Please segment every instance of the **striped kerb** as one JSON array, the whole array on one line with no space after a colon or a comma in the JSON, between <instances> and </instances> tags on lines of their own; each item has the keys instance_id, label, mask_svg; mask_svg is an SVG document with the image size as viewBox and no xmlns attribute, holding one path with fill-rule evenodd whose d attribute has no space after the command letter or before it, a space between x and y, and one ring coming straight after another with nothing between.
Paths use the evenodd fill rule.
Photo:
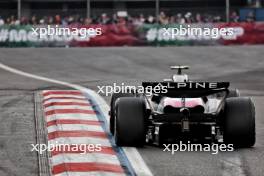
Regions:
<instances>
[{"instance_id":1,"label":"striped kerb","mask_svg":"<svg viewBox=\"0 0 264 176\"><path fill-rule=\"evenodd\" d=\"M70 90L49 90L42 92L43 98L43 106L47 128L49 144L64 144L64 149L59 149L57 148L50 152L50 160L52 172L53 175L65 175L69 176L84 175L92 175L117 176L126 175L124 170L117 156L117 154L108 138L108 134L104 131L102 124L106 122L101 121L97 118L97 114L86 97L80 91ZM84 152L84 145L86 150ZM100 144L99 147L96 145Z\"/></svg>"}]
</instances>

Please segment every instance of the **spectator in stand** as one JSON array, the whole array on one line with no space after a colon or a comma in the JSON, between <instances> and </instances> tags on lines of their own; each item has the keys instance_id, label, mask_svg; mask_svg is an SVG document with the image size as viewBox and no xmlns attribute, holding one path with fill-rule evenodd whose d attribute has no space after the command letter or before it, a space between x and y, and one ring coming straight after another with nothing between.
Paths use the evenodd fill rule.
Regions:
<instances>
[{"instance_id":1,"label":"spectator in stand","mask_svg":"<svg viewBox=\"0 0 264 176\"><path fill-rule=\"evenodd\" d=\"M85 18L81 17L80 18L79 16L78 21L80 24L84 24L84 22Z\"/></svg>"},{"instance_id":2,"label":"spectator in stand","mask_svg":"<svg viewBox=\"0 0 264 176\"><path fill-rule=\"evenodd\" d=\"M109 24L110 23L110 19L106 13L103 13L100 18L99 21L100 24Z\"/></svg>"},{"instance_id":3,"label":"spectator in stand","mask_svg":"<svg viewBox=\"0 0 264 176\"><path fill-rule=\"evenodd\" d=\"M183 18L181 13L178 13L176 17L176 23L180 24L184 24L185 23L185 19Z\"/></svg>"},{"instance_id":4,"label":"spectator in stand","mask_svg":"<svg viewBox=\"0 0 264 176\"><path fill-rule=\"evenodd\" d=\"M146 20L143 14L140 14L139 17L136 17L132 20L134 25L139 26L144 25L142 24L146 23Z\"/></svg>"},{"instance_id":5,"label":"spectator in stand","mask_svg":"<svg viewBox=\"0 0 264 176\"><path fill-rule=\"evenodd\" d=\"M187 12L185 15L185 19L186 23L189 23L187 24L192 23L193 23L192 13L191 12Z\"/></svg>"},{"instance_id":6,"label":"spectator in stand","mask_svg":"<svg viewBox=\"0 0 264 176\"><path fill-rule=\"evenodd\" d=\"M58 25L63 24L61 23L61 19L60 15L56 15L55 18L55 24Z\"/></svg>"},{"instance_id":7,"label":"spectator in stand","mask_svg":"<svg viewBox=\"0 0 264 176\"><path fill-rule=\"evenodd\" d=\"M140 14L139 19L139 20L141 23L145 23L146 20L143 14Z\"/></svg>"},{"instance_id":8,"label":"spectator in stand","mask_svg":"<svg viewBox=\"0 0 264 176\"><path fill-rule=\"evenodd\" d=\"M76 16L71 16L69 20L69 24L73 27L77 27L82 24L84 23L83 18L82 18L78 15L74 15Z\"/></svg>"},{"instance_id":9,"label":"spectator in stand","mask_svg":"<svg viewBox=\"0 0 264 176\"><path fill-rule=\"evenodd\" d=\"M40 25L42 25L46 22L45 21L44 19L40 19L39 22Z\"/></svg>"},{"instance_id":10,"label":"spectator in stand","mask_svg":"<svg viewBox=\"0 0 264 176\"><path fill-rule=\"evenodd\" d=\"M213 21L213 19L211 15L207 14L206 15L205 13L203 22L206 23L212 23Z\"/></svg>"},{"instance_id":11,"label":"spectator in stand","mask_svg":"<svg viewBox=\"0 0 264 176\"><path fill-rule=\"evenodd\" d=\"M69 16L68 19L68 24L70 24L74 23L74 17L73 16Z\"/></svg>"},{"instance_id":12,"label":"spectator in stand","mask_svg":"<svg viewBox=\"0 0 264 176\"><path fill-rule=\"evenodd\" d=\"M239 17L236 11L233 11L230 16L230 22L239 22Z\"/></svg>"},{"instance_id":13,"label":"spectator in stand","mask_svg":"<svg viewBox=\"0 0 264 176\"><path fill-rule=\"evenodd\" d=\"M132 24L136 26L141 26L143 24L140 20L139 17L134 17L132 20Z\"/></svg>"},{"instance_id":14,"label":"spectator in stand","mask_svg":"<svg viewBox=\"0 0 264 176\"><path fill-rule=\"evenodd\" d=\"M146 21L147 24L154 24L155 22L155 18L154 17L150 15L150 17L149 15Z\"/></svg>"},{"instance_id":15,"label":"spectator in stand","mask_svg":"<svg viewBox=\"0 0 264 176\"><path fill-rule=\"evenodd\" d=\"M38 24L37 19L37 18L34 14L31 18L30 22L28 22L32 25L37 25Z\"/></svg>"},{"instance_id":16,"label":"spectator in stand","mask_svg":"<svg viewBox=\"0 0 264 176\"><path fill-rule=\"evenodd\" d=\"M164 25L169 24L169 19L163 11L161 11L159 17L159 23Z\"/></svg>"},{"instance_id":17,"label":"spectator in stand","mask_svg":"<svg viewBox=\"0 0 264 176\"><path fill-rule=\"evenodd\" d=\"M48 23L49 25L54 24L54 20L52 16L49 16L48 19Z\"/></svg>"},{"instance_id":18,"label":"spectator in stand","mask_svg":"<svg viewBox=\"0 0 264 176\"><path fill-rule=\"evenodd\" d=\"M62 26L67 26L68 24L68 17L63 17L61 21Z\"/></svg>"},{"instance_id":19,"label":"spectator in stand","mask_svg":"<svg viewBox=\"0 0 264 176\"><path fill-rule=\"evenodd\" d=\"M85 18L84 23L84 25L88 25L92 24L92 19L90 18Z\"/></svg>"},{"instance_id":20,"label":"spectator in stand","mask_svg":"<svg viewBox=\"0 0 264 176\"><path fill-rule=\"evenodd\" d=\"M28 25L29 23L28 24L28 19L25 17L21 17L20 22L21 25Z\"/></svg>"},{"instance_id":21,"label":"spectator in stand","mask_svg":"<svg viewBox=\"0 0 264 176\"><path fill-rule=\"evenodd\" d=\"M19 20L16 20L15 16L13 14L11 17L6 20L7 24L12 25L16 25L20 24Z\"/></svg>"},{"instance_id":22,"label":"spectator in stand","mask_svg":"<svg viewBox=\"0 0 264 176\"><path fill-rule=\"evenodd\" d=\"M0 26L4 25L5 23L5 22L1 16L0 17Z\"/></svg>"},{"instance_id":23,"label":"spectator in stand","mask_svg":"<svg viewBox=\"0 0 264 176\"><path fill-rule=\"evenodd\" d=\"M169 19L169 23L172 24L176 23L176 17L175 16L171 16Z\"/></svg>"},{"instance_id":24,"label":"spectator in stand","mask_svg":"<svg viewBox=\"0 0 264 176\"><path fill-rule=\"evenodd\" d=\"M213 18L213 22L216 23L223 21L222 20L221 16L217 15L219 16L214 16Z\"/></svg>"},{"instance_id":25,"label":"spectator in stand","mask_svg":"<svg viewBox=\"0 0 264 176\"><path fill-rule=\"evenodd\" d=\"M172 15L168 16L162 10L158 18L158 19L150 15L146 19L144 14L140 14L140 15L136 17L132 17L127 14L124 16L118 16L115 12L110 18L105 12L98 18L93 18L89 19L78 15L73 16L73 15L66 16L62 18L60 14L53 16L44 16L38 19L34 14L30 19L23 17L19 20L14 17L16 16L12 16L5 18L7 19L0 18L0 25L6 24L7 25L20 25L18 24L25 25L29 24L32 25L61 25L65 26L70 25L78 26L82 24L129 24L133 24L139 26L145 24L153 24L157 22L164 25L169 24L178 23L176 24L205 23L215 23L224 21L223 20L220 14L213 15L211 14L202 14L198 13L193 16L191 12L187 12L184 16L180 12L176 16ZM230 22L240 22L237 12L233 11L230 16ZM252 12L247 15L245 22L255 22L255 16Z\"/></svg>"},{"instance_id":26,"label":"spectator in stand","mask_svg":"<svg viewBox=\"0 0 264 176\"><path fill-rule=\"evenodd\" d=\"M116 18L118 18L116 13L115 12L112 16L111 21L110 20L111 24L116 24L118 19Z\"/></svg>"},{"instance_id":27,"label":"spectator in stand","mask_svg":"<svg viewBox=\"0 0 264 176\"><path fill-rule=\"evenodd\" d=\"M128 24L127 23L127 18L123 16L118 16L117 20L117 24L122 25Z\"/></svg>"},{"instance_id":28,"label":"spectator in stand","mask_svg":"<svg viewBox=\"0 0 264 176\"><path fill-rule=\"evenodd\" d=\"M15 25L20 25L20 20L15 18L14 16L12 24Z\"/></svg>"},{"instance_id":29,"label":"spectator in stand","mask_svg":"<svg viewBox=\"0 0 264 176\"><path fill-rule=\"evenodd\" d=\"M202 17L200 13L197 13L195 17L195 22L198 23L203 23L203 21Z\"/></svg>"}]
</instances>

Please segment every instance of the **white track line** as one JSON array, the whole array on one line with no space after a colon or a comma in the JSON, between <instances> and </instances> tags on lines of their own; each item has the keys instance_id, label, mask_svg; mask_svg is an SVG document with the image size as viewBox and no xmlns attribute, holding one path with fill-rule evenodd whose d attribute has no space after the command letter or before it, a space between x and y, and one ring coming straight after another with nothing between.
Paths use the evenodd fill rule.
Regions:
<instances>
[{"instance_id":1,"label":"white track line","mask_svg":"<svg viewBox=\"0 0 264 176\"><path fill-rule=\"evenodd\" d=\"M46 116L46 120L47 122L55 120L65 120L63 119L70 120L89 120L98 121L98 119L96 115L94 114L79 114L75 113L74 115L74 113L72 114L68 113L70 114L55 114Z\"/></svg>"},{"instance_id":2,"label":"white track line","mask_svg":"<svg viewBox=\"0 0 264 176\"><path fill-rule=\"evenodd\" d=\"M95 125L79 124L56 124L58 125L54 125L47 127L48 133L54 132L57 131L72 131L76 130L85 131L104 132L103 128L100 126Z\"/></svg>"},{"instance_id":3,"label":"white track line","mask_svg":"<svg viewBox=\"0 0 264 176\"><path fill-rule=\"evenodd\" d=\"M119 166L121 165L116 155L105 154L101 153L90 153L82 154L76 153L78 154L66 153L62 153L64 154L59 154L51 157L51 161L53 166L65 163L81 163L92 162L110 164L119 165Z\"/></svg>"},{"instance_id":4,"label":"white track line","mask_svg":"<svg viewBox=\"0 0 264 176\"><path fill-rule=\"evenodd\" d=\"M58 102L56 103L67 102L82 103L87 103L87 100L83 100L69 99L49 99L51 100L46 100L44 103L44 105L51 103L55 103Z\"/></svg>"},{"instance_id":5,"label":"white track line","mask_svg":"<svg viewBox=\"0 0 264 176\"><path fill-rule=\"evenodd\" d=\"M103 114L107 119L108 115L109 107L108 105L103 98L94 91L78 85L65 82L36 75L24 72L19 70L0 63L0 68L1 68L12 73L31 78L57 84L62 85L76 89L88 94L91 95L96 102L96 105L99 106L102 111ZM151 176L153 175L145 163L143 159L135 147L134 149L131 148L123 147L125 153L131 163L132 166L137 175L142 176ZM58 137L56 140L59 139Z\"/></svg>"},{"instance_id":6,"label":"white track line","mask_svg":"<svg viewBox=\"0 0 264 176\"><path fill-rule=\"evenodd\" d=\"M55 105L55 106L46 107L45 110L45 112L52 110L63 109L71 109L86 110L92 110L94 109L90 106L85 106L71 105L59 106Z\"/></svg>"},{"instance_id":7,"label":"white track line","mask_svg":"<svg viewBox=\"0 0 264 176\"><path fill-rule=\"evenodd\" d=\"M61 137L59 138L53 139L48 141L50 145L51 143L52 145L61 144L65 144L80 145L87 144L96 145L101 144L102 146L111 147L112 147L112 146L108 139L104 139L89 137Z\"/></svg>"},{"instance_id":8,"label":"white track line","mask_svg":"<svg viewBox=\"0 0 264 176\"><path fill-rule=\"evenodd\" d=\"M87 97L80 95L76 95L62 94L57 95L51 94L52 95L48 95L44 97L44 100L51 98L61 97L74 98L79 98L84 99Z\"/></svg>"}]
</instances>

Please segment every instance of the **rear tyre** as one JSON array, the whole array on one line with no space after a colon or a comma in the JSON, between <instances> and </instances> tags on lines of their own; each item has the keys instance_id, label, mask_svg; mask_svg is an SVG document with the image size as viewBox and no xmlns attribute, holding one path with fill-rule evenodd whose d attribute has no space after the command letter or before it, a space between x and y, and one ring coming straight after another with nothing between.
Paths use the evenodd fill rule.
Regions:
<instances>
[{"instance_id":1,"label":"rear tyre","mask_svg":"<svg viewBox=\"0 0 264 176\"><path fill-rule=\"evenodd\" d=\"M224 142L230 144L234 144L234 147L250 147L254 145L255 143L255 108L253 103L251 99L250 98L242 97L235 97L231 98L227 98L226 101L224 113Z\"/></svg>"},{"instance_id":2,"label":"rear tyre","mask_svg":"<svg viewBox=\"0 0 264 176\"><path fill-rule=\"evenodd\" d=\"M238 89L232 89L228 91L230 92L229 93L227 97L229 98L234 97L240 97L240 93Z\"/></svg>"},{"instance_id":3,"label":"rear tyre","mask_svg":"<svg viewBox=\"0 0 264 176\"><path fill-rule=\"evenodd\" d=\"M109 113L110 117L110 131L114 136L115 116L115 104L117 99L123 97L132 97L135 95L131 93L113 93L111 98L110 107L111 108Z\"/></svg>"},{"instance_id":4,"label":"rear tyre","mask_svg":"<svg viewBox=\"0 0 264 176\"><path fill-rule=\"evenodd\" d=\"M146 136L146 119L145 121L146 113L146 108L144 100L140 98L134 97L124 97L118 99L116 105L115 129L114 135L115 141L118 146L143 146L145 142Z\"/></svg>"}]
</instances>

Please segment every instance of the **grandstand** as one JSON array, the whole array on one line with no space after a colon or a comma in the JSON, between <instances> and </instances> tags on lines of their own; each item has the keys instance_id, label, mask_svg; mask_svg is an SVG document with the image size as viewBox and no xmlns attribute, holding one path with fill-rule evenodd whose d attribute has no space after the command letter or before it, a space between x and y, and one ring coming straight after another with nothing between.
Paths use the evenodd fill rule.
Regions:
<instances>
[{"instance_id":1,"label":"grandstand","mask_svg":"<svg viewBox=\"0 0 264 176\"><path fill-rule=\"evenodd\" d=\"M256 44L264 44L264 38L263 32L264 26L264 9L262 6L264 0L0 0L0 46L17 47L23 46L46 47L59 46L63 47L106 46L159 46L206 45ZM60 36L49 35L43 40L32 34L32 27L44 29L51 27L58 28L75 28L79 29L86 28L100 28L104 31L102 36L91 36L88 41L83 41L69 34ZM233 28L234 32L230 38L223 38L209 39L203 35L199 36L186 34L181 38L173 38L162 35L164 28L173 29L177 29L181 27L206 29Z\"/></svg>"},{"instance_id":2,"label":"grandstand","mask_svg":"<svg viewBox=\"0 0 264 176\"><path fill-rule=\"evenodd\" d=\"M159 1L159 9L169 14L173 14L182 13L189 11L194 13L199 12L217 13L221 13L221 15L225 15L226 2L227 0L0 0L0 16L5 17L13 15L20 15L25 17L29 17L33 15L40 16L61 14L60 15L78 14L81 16L89 16L93 17L98 16L103 13L112 14L117 12L121 10L126 11L133 16L140 14L149 15L155 15L157 4L156 2ZM231 10L236 10L247 7L259 7L264 4L264 0L238 0L232 1L230 0L230 6Z\"/></svg>"}]
</instances>

